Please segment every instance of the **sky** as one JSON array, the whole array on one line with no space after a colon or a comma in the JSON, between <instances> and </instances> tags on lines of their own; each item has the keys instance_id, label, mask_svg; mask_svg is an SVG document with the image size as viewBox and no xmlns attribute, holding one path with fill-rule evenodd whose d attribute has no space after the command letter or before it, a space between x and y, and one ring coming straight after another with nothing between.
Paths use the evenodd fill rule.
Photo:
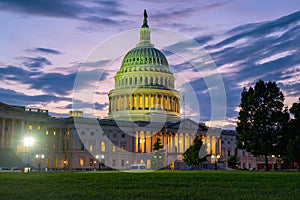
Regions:
<instances>
[{"instance_id":1,"label":"sky","mask_svg":"<svg viewBox=\"0 0 300 200\"><path fill-rule=\"evenodd\" d=\"M285 95L285 105L289 106L300 97L300 14L300 0L256 0L246 1L230 0L200 1L186 0L147 1L65 0L43 0L0 0L0 101L6 104L48 109L52 116L63 117L68 116L68 112L73 108L74 86L78 72L83 72L97 82L90 81L79 88L80 96L85 96L92 86L94 97L83 99L78 109L83 110L86 117L106 117L108 110L108 91L113 88L113 78L119 67L124 54L107 59L103 57L95 59L91 62L87 62L92 54L99 48L104 48L108 52L114 53L126 46L126 42L136 44L138 40L138 29L142 24L144 8L148 13L148 23L150 27L167 29L183 35L198 42L202 49L213 61L224 85L226 105L224 118L212 119L212 107L215 106L212 93L220 89L218 85L208 84L204 73L195 73L195 69L186 61L161 49L165 53L176 78L176 87L186 98L182 114L196 121L205 122L208 126L214 121L220 122L224 128L233 129L236 123L240 101L240 95L244 87L253 86L259 79L276 82ZM136 31L136 41L112 42L110 47L102 46L108 41L112 41L129 30ZM101 65L109 66L103 73L101 78L94 76ZM191 88L194 92L197 103L197 110L193 106L195 100L188 95ZM187 46L185 51L190 52Z\"/></svg>"}]
</instances>

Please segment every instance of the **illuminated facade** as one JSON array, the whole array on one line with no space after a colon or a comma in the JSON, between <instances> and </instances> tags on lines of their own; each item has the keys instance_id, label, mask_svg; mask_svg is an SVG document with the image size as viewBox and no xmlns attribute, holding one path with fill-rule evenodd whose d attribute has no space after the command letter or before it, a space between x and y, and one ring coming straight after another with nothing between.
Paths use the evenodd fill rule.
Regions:
<instances>
[{"instance_id":1,"label":"illuminated facade","mask_svg":"<svg viewBox=\"0 0 300 200\"><path fill-rule=\"evenodd\" d=\"M208 127L201 123L197 123L189 119L180 119L180 93L174 88L175 78L170 69L166 57L150 42L150 29L147 22L147 14L144 12L144 21L140 31L140 40L136 47L129 51L124 57L120 68L115 77L115 88L109 92L109 109L107 118L103 119L84 118L82 111L71 111L69 118L56 118L49 115L47 110L35 109L18 106L13 106L0 103L0 151L5 152L7 156L13 154L18 156L23 162L35 167L54 169L99 169L103 168L128 169L131 164L144 162L149 170L153 161L153 145L159 137L163 146L163 151L164 166L173 169L185 169L182 160L182 154L191 144L195 137L201 136L206 148L207 153L214 155L221 154L222 147L220 130L211 128L208 135ZM35 144L29 147L23 144L23 138L28 136L35 138ZM0 160L0 165L4 166L6 161ZM44 154L44 158L37 157L40 154Z\"/></svg>"}]
</instances>

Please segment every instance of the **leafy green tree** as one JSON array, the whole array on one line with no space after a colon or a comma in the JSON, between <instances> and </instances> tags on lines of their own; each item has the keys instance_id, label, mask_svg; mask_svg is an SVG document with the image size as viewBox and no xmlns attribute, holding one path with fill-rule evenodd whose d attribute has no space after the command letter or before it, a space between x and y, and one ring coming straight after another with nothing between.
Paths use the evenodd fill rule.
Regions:
<instances>
[{"instance_id":1,"label":"leafy green tree","mask_svg":"<svg viewBox=\"0 0 300 200\"><path fill-rule=\"evenodd\" d=\"M300 170L300 122L300 97L298 103L294 103L290 109L290 113L294 115L294 119L293 117L289 122L289 128L284 138L284 144L286 144L286 151L284 156L286 161L293 163L297 163L299 172Z\"/></svg>"},{"instance_id":2,"label":"leafy green tree","mask_svg":"<svg viewBox=\"0 0 300 200\"><path fill-rule=\"evenodd\" d=\"M237 169L237 167L239 163L239 157L238 159L237 155L232 155L234 156L230 156L227 160L228 167L232 168L233 169Z\"/></svg>"},{"instance_id":3,"label":"leafy green tree","mask_svg":"<svg viewBox=\"0 0 300 200\"><path fill-rule=\"evenodd\" d=\"M153 150L156 151L157 151L163 148L163 144L162 146L160 138L156 138L156 141L153 145Z\"/></svg>"},{"instance_id":4,"label":"leafy green tree","mask_svg":"<svg viewBox=\"0 0 300 200\"><path fill-rule=\"evenodd\" d=\"M199 153L200 153L200 149L203 144L202 141L202 137L201 135L197 135L194 139L192 144L183 154L183 160L186 164L190 166L194 166L199 167L201 163L205 161L206 159L206 157L202 158L200 158Z\"/></svg>"},{"instance_id":5,"label":"leafy green tree","mask_svg":"<svg viewBox=\"0 0 300 200\"><path fill-rule=\"evenodd\" d=\"M280 152L279 143L283 136L283 133L286 129L289 118L289 114L284 108L284 96L275 82L266 82L259 80L254 87L249 87L249 89L244 88L241 100L240 109L238 117L237 127L236 129L238 133L237 142L238 148L251 152L255 156L264 155L266 170L269 170L268 163L268 156L274 155L278 156Z\"/></svg>"},{"instance_id":6,"label":"leafy green tree","mask_svg":"<svg viewBox=\"0 0 300 200\"><path fill-rule=\"evenodd\" d=\"M152 169L161 169L163 167L164 159L163 146L161 143L161 142L160 138L156 138L156 142L153 145L153 156Z\"/></svg>"}]
</instances>

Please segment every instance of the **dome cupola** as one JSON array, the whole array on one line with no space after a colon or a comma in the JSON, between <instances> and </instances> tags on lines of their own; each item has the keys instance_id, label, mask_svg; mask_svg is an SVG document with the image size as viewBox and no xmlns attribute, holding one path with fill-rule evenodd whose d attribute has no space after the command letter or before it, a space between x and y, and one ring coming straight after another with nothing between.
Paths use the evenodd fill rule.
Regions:
<instances>
[{"instance_id":1,"label":"dome cupola","mask_svg":"<svg viewBox=\"0 0 300 200\"><path fill-rule=\"evenodd\" d=\"M151 28L150 30L147 20L148 16L146 10L144 10L144 19L143 24L140 29L140 39L138 44L126 54L122 61L121 66L114 78L115 80L115 88L109 92L109 118L126 120L127 119L146 121L155 116L159 120L160 116L164 116L169 120L175 120L180 119L180 93L174 89L175 78L169 67L168 61L162 52L155 48L150 39Z\"/></svg>"}]
</instances>

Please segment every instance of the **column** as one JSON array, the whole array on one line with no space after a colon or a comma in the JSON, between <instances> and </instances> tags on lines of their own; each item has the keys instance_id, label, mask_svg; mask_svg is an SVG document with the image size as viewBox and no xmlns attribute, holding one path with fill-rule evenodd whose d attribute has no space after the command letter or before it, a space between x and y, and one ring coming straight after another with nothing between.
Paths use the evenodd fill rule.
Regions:
<instances>
[{"instance_id":1,"label":"column","mask_svg":"<svg viewBox=\"0 0 300 200\"><path fill-rule=\"evenodd\" d=\"M115 110L115 106L114 103L115 105L114 99L116 98L112 97L111 98L111 112L114 112Z\"/></svg>"},{"instance_id":2,"label":"column","mask_svg":"<svg viewBox=\"0 0 300 200\"><path fill-rule=\"evenodd\" d=\"M143 93L142 98L142 108L144 111L145 107L145 95Z\"/></svg>"},{"instance_id":3,"label":"column","mask_svg":"<svg viewBox=\"0 0 300 200\"><path fill-rule=\"evenodd\" d=\"M133 94L131 94L130 97L130 109L131 111L133 107L133 103L134 97L133 99Z\"/></svg>"},{"instance_id":4,"label":"column","mask_svg":"<svg viewBox=\"0 0 300 200\"><path fill-rule=\"evenodd\" d=\"M185 134L183 134L183 148L182 152L184 152L186 150L185 141Z\"/></svg>"},{"instance_id":5,"label":"column","mask_svg":"<svg viewBox=\"0 0 300 200\"><path fill-rule=\"evenodd\" d=\"M177 153L180 153L181 152L180 145L180 134L178 133L174 133L177 134L178 141L177 148Z\"/></svg>"},{"instance_id":6,"label":"column","mask_svg":"<svg viewBox=\"0 0 300 200\"><path fill-rule=\"evenodd\" d=\"M58 142L58 150L59 152L62 148L61 149L62 145L62 140L63 142L62 135L62 129L59 129L59 133Z\"/></svg>"},{"instance_id":7,"label":"column","mask_svg":"<svg viewBox=\"0 0 300 200\"><path fill-rule=\"evenodd\" d=\"M150 111L151 101L151 96L152 95L148 94L148 107Z\"/></svg>"},{"instance_id":8,"label":"column","mask_svg":"<svg viewBox=\"0 0 300 200\"><path fill-rule=\"evenodd\" d=\"M172 153L175 153L175 136L172 132L171 134L172 140Z\"/></svg>"},{"instance_id":9,"label":"column","mask_svg":"<svg viewBox=\"0 0 300 200\"><path fill-rule=\"evenodd\" d=\"M140 132L138 130L138 151L136 152L140 152Z\"/></svg>"},{"instance_id":10,"label":"column","mask_svg":"<svg viewBox=\"0 0 300 200\"><path fill-rule=\"evenodd\" d=\"M221 154L222 152L222 148L221 144L222 146L221 139L222 138L218 137L218 148L219 146L218 150L218 154L222 155Z\"/></svg>"},{"instance_id":11,"label":"column","mask_svg":"<svg viewBox=\"0 0 300 200\"><path fill-rule=\"evenodd\" d=\"M211 155L212 151L212 144L213 146L212 141L212 136L210 136L209 140L210 138L210 147L209 152Z\"/></svg>"},{"instance_id":12,"label":"column","mask_svg":"<svg viewBox=\"0 0 300 200\"><path fill-rule=\"evenodd\" d=\"M164 102L164 95L161 95L161 105L163 111L165 109Z\"/></svg>"},{"instance_id":13,"label":"column","mask_svg":"<svg viewBox=\"0 0 300 200\"><path fill-rule=\"evenodd\" d=\"M173 105L172 111L175 112L176 112L176 98L174 98L172 99Z\"/></svg>"},{"instance_id":14,"label":"column","mask_svg":"<svg viewBox=\"0 0 300 200\"><path fill-rule=\"evenodd\" d=\"M150 152L152 152L153 148L153 139L152 141L153 134L154 133L150 132Z\"/></svg>"},{"instance_id":15,"label":"column","mask_svg":"<svg viewBox=\"0 0 300 200\"><path fill-rule=\"evenodd\" d=\"M126 95L125 95L121 97L123 100L123 106L122 110L126 110L126 106L127 100Z\"/></svg>"},{"instance_id":16,"label":"column","mask_svg":"<svg viewBox=\"0 0 300 200\"><path fill-rule=\"evenodd\" d=\"M109 98L109 113L111 113L111 98Z\"/></svg>"},{"instance_id":17,"label":"column","mask_svg":"<svg viewBox=\"0 0 300 200\"><path fill-rule=\"evenodd\" d=\"M7 119L3 118L2 119L2 133L1 137L0 148L4 148L4 144L5 130L5 120Z\"/></svg>"},{"instance_id":18,"label":"column","mask_svg":"<svg viewBox=\"0 0 300 200\"><path fill-rule=\"evenodd\" d=\"M140 109L139 108L139 94L137 94L136 97L136 110Z\"/></svg>"},{"instance_id":19,"label":"column","mask_svg":"<svg viewBox=\"0 0 300 200\"><path fill-rule=\"evenodd\" d=\"M118 112L120 109L120 96L117 96L117 105L116 106Z\"/></svg>"},{"instance_id":20,"label":"column","mask_svg":"<svg viewBox=\"0 0 300 200\"><path fill-rule=\"evenodd\" d=\"M157 93L154 97L154 105L155 111L158 103L158 97Z\"/></svg>"},{"instance_id":21,"label":"column","mask_svg":"<svg viewBox=\"0 0 300 200\"><path fill-rule=\"evenodd\" d=\"M10 141L11 139L10 144L10 148L14 148L14 141L15 137L14 139L15 135L15 121L13 118L12 120L11 135Z\"/></svg>"},{"instance_id":22,"label":"column","mask_svg":"<svg viewBox=\"0 0 300 200\"><path fill-rule=\"evenodd\" d=\"M144 144L144 153L146 153L146 148L147 140L147 136L146 138L147 134L146 136L147 131L144 131L144 142L143 140Z\"/></svg>"}]
</instances>

